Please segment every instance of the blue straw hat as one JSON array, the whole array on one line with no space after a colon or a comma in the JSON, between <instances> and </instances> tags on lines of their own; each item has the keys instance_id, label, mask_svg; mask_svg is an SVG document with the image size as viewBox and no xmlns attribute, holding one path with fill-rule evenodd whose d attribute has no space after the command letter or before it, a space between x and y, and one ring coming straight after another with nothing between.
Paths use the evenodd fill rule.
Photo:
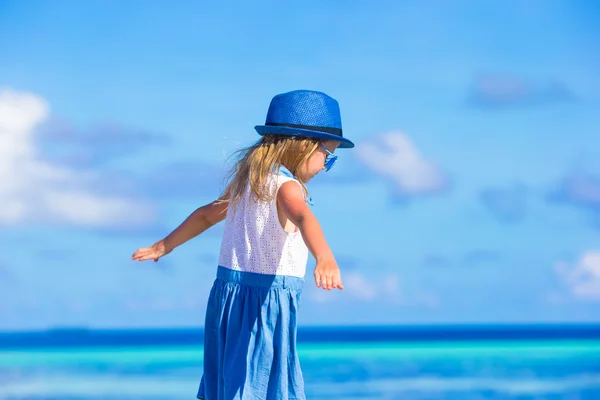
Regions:
<instances>
[{"instance_id":1,"label":"blue straw hat","mask_svg":"<svg viewBox=\"0 0 600 400\"><path fill-rule=\"evenodd\" d=\"M321 92L306 90L297 90L276 95L271 101L268 111L265 124L254 127L261 136L269 134L307 137L325 140L332 140L340 142L339 148L353 148L355 143L343 137L339 105L336 100Z\"/></svg>"}]
</instances>

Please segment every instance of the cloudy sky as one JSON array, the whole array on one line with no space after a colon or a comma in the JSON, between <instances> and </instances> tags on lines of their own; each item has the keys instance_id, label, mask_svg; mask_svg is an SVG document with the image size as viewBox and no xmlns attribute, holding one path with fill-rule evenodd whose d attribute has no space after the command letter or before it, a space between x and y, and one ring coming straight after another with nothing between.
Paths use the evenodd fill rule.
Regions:
<instances>
[{"instance_id":1,"label":"cloudy sky","mask_svg":"<svg viewBox=\"0 0 600 400\"><path fill-rule=\"evenodd\" d=\"M339 262L346 291L322 292L308 279L300 314L303 325L564 322L600 322L600 7L590 2L555 1L357 2L329 1L229 3L130 1L0 1L0 330L37 329L57 326L140 327L202 326L207 295L215 275L222 225L195 239L156 264L130 262L132 252L165 236L197 207L211 201L221 192L224 167L231 152L258 139L252 126L263 123L271 96L294 89L320 89L340 101L345 135L357 143L355 150L339 150L340 159L333 170L310 183L314 207Z\"/></svg>"}]
</instances>

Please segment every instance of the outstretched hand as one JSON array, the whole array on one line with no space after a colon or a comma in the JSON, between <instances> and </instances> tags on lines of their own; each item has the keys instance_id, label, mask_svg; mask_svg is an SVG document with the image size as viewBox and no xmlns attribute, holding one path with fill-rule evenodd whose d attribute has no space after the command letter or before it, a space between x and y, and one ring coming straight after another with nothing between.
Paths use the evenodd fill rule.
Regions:
<instances>
[{"instance_id":1,"label":"outstretched hand","mask_svg":"<svg viewBox=\"0 0 600 400\"><path fill-rule=\"evenodd\" d=\"M165 245L164 240L160 240L151 246L146 248L141 248L136 250L132 256L132 260L143 261L152 259L156 262L162 257L170 253L173 249L168 249Z\"/></svg>"},{"instance_id":2,"label":"outstretched hand","mask_svg":"<svg viewBox=\"0 0 600 400\"><path fill-rule=\"evenodd\" d=\"M317 262L317 264L314 271L314 275L316 286L321 288L325 290L338 289L343 290L344 288L342 284L341 277L341 273L339 268L334 258L329 260Z\"/></svg>"}]
</instances>

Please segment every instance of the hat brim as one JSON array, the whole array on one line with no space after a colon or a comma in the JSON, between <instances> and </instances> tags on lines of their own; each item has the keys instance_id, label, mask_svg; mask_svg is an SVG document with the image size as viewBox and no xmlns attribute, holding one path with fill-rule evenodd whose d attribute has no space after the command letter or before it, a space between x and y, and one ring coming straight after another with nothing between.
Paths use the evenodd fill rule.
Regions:
<instances>
[{"instance_id":1,"label":"hat brim","mask_svg":"<svg viewBox=\"0 0 600 400\"><path fill-rule=\"evenodd\" d=\"M319 139L336 141L340 142L339 148L354 148L354 143L348 139L337 135L325 132L281 126L275 126L259 125L254 128L261 136L269 134L277 135L296 136L315 138Z\"/></svg>"}]
</instances>

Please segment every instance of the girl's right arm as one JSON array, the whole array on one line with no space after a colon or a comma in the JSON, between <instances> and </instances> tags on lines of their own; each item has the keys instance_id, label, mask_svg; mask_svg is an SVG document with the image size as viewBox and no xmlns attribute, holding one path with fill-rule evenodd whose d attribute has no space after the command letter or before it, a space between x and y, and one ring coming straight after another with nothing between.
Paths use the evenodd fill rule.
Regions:
<instances>
[{"instance_id":1,"label":"girl's right arm","mask_svg":"<svg viewBox=\"0 0 600 400\"><path fill-rule=\"evenodd\" d=\"M278 207L293 224L298 227L302 235L304 241L307 247L314 257L317 263L314 272L315 284L319 287L328 290L336 288L342 290L344 288L342 283L340 270L331 250L326 241L320 225L316 218L307 205L301 189L299 185L290 181L281 185L277 195L277 201Z\"/></svg>"},{"instance_id":2,"label":"girl's right arm","mask_svg":"<svg viewBox=\"0 0 600 400\"><path fill-rule=\"evenodd\" d=\"M202 233L225 218L229 203L222 198L197 209L192 213L173 231L166 237L160 240L150 247L138 249L132 256L132 260L142 261L152 259L156 262L160 258L169 253L177 247Z\"/></svg>"}]
</instances>

